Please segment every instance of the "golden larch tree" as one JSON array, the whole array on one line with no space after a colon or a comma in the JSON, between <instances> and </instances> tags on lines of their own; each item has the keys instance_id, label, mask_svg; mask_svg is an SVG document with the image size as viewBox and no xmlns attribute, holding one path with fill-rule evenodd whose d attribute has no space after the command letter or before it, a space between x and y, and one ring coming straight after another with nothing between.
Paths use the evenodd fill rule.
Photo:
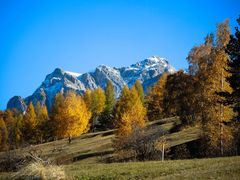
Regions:
<instances>
[{"instance_id":1,"label":"golden larch tree","mask_svg":"<svg viewBox=\"0 0 240 180\"><path fill-rule=\"evenodd\" d=\"M84 94L83 97L83 99L88 109L91 111L92 97L91 92L92 94L91 90L87 89Z\"/></svg>"},{"instance_id":2,"label":"golden larch tree","mask_svg":"<svg viewBox=\"0 0 240 180\"><path fill-rule=\"evenodd\" d=\"M215 41L213 34L208 35L205 40L205 43L199 46L194 47L191 51L188 57L189 65L190 63L189 69L190 73L197 79L197 84L195 90L195 94L198 99L195 105L195 109L199 112L199 116L201 117L206 140L207 143L205 147L207 148L206 154L213 155L222 155L227 154L231 151L232 143L232 131L229 125L233 115L232 109L228 106L226 106L222 103L221 103L224 99L216 93L223 91L228 92L232 91L226 80L230 73L224 70L229 68L227 62L228 57L225 51L227 45L230 38L230 34L227 20L217 26L217 35Z\"/></svg>"},{"instance_id":3,"label":"golden larch tree","mask_svg":"<svg viewBox=\"0 0 240 180\"><path fill-rule=\"evenodd\" d=\"M91 105L92 112L94 115L98 115L104 111L106 99L104 91L100 88L98 88L96 89L92 92L91 100L92 98Z\"/></svg>"},{"instance_id":4,"label":"golden larch tree","mask_svg":"<svg viewBox=\"0 0 240 180\"><path fill-rule=\"evenodd\" d=\"M117 110L118 118L120 119L117 119L118 135L120 137L128 136L133 132L134 128L141 128L145 127L146 115L146 110L142 103L141 99L134 85L130 91L127 87L124 87L121 97L117 105Z\"/></svg>"},{"instance_id":5,"label":"golden larch tree","mask_svg":"<svg viewBox=\"0 0 240 180\"><path fill-rule=\"evenodd\" d=\"M164 94L166 90L167 76L169 75L166 73L164 73L153 87L150 88L149 91L147 98L147 106L148 112L147 110L148 119L151 121L160 119L166 117L165 113L164 112L164 103L163 105L164 99Z\"/></svg>"},{"instance_id":6,"label":"golden larch tree","mask_svg":"<svg viewBox=\"0 0 240 180\"><path fill-rule=\"evenodd\" d=\"M68 92L62 102L58 102L59 106L56 112L57 112L54 116L56 127L56 133L58 138L63 138L68 137L70 141L72 137L80 135L88 130L89 119L91 118L91 114L88 110L85 103L81 97L81 96L77 95L73 92ZM56 100L59 101L59 99Z\"/></svg>"},{"instance_id":7,"label":"golden larch tree","mask_svg":"<svg viewBox=\"0 0 240 180\"><path fill-rule=\"evenodd\" d=\"M99 119L100 116L103 112L105 108L106 99L104 91L100 88L98 88L94 90L91 93L91 110L92 114L91 125L92 125L91 129L94 131L96 127L96 126L100 124Z\"/></svg>"},{"instance_id":8,"label":"golden larch tree","mask_svg":"<svg viewBox=\"0 0 240 180\"><path fill-rule=\"evenodd\" d=\"M2 117L0 117L0 150L4 150L6 148L7 144L8 134L6 125Z\"/></svg>"},{"instance_id":9,"label":"golden larch tree","mask_svg":"<svg viewBox=\"0 0 240 180\"><path fill-rule=\"evenodd\" d=\"M19 147L23 141L23 131L22 133L23 125L23 115L21 114L17 114L14 119L14 129L15 145L17 147Z\"/></svg>"},{"instance_id":10,"label":"golden larch tree","mask_svg":"<svg viewBox=\"0 0 240 180\"><path fill-rule=\"evenodd\" d=\"M142 84L141 84L140 80L137 80L134 85L134 86L136 89L140 98L141 101L144 105L145 101L145 96Z\"/></svg>"},{"instance_id":11,"label":"golden larch tree","mask_svg":"<svg viewBox=\"0 0 240 180\"><path fill-rule=\"evenodd\" d=\"M9 109L5 111L4 116L4 120L8 133L8 138L7 140L8 144L10 147L14 145L15 139L14 131L15 125L14 113L10 110Z\"/></svg>"},{"instance_id":12,"label":"golden larch tree","mask_svg":"<svg viewBox=\"0 0 240 180\"><path fill-rule=\"evenodd\" d=\"M36 124L37 126L36 120L36 116L33 104L34 103L30 102L25 113L23 120L23 128L24 140L31 143L34 142L35 144L36 136Z\"/></svg>"},{"instance_id":13,"label":"golden larch tree","mask_svg":"<svg viewBox=\"0 0 240 180\"><path fill-rule=\"evenodd\" d=\"M35 110L36 114L36 133L38 138L38 142L42 143L43 142L43 138L45 134L46 132L47 134L47 131L48 127L47 127L49 119L48 112L46 105L41 105L40 102L37 102Z\"/></svg>"}]
</instances>

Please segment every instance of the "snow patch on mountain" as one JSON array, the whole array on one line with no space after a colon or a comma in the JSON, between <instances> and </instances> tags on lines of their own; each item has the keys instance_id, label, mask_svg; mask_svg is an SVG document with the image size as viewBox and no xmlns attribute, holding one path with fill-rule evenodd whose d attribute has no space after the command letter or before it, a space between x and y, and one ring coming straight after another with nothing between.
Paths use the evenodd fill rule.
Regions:
<instances>
[{"instance_id":1,"label":"snow patch on mountain","mask_svg":"<svg viewBox=\"0 0 240 180\"><path fill-rule=\"evenodd\" d=\"M64 72L75 77L78 77L82 74L79 73L68 71L66 71Z\"/></svg>"},{"instance_id":2,"label":"snow patch on mountain","mask_svg":"<svg viewBox=\"0 0 240 180\"><path fill-rule=\"evenodd\" d=\"M161 76L165 72L169 73L173 73L176 71L169 63L166 58L161 58L157 56L152 56L142 61L140 61L127 67L123 67L119 68L111 67L104 65L99 66L93 71L82 74L74 72L68 71L64 71L63 69L57 68L51 73L47 75L45 79L32 95L25 98L23 98L16 96L10 99L7 108L11 109L16 108L22 112L26 110L27 105L32 101L35 106L38 101L42 104L46 104L46 105L50 111L55 97L57 93L64 93L70 90L72 90L79 94L83 94L88 88L92 90L98 87L105 88L108 81L112 81L114 88L116 97L119 97L121 92L122 88L126 85L130 87L134 84L136 80L140 80L142 84L145 91L157 81Z\"/></svg>"}]
</instances>

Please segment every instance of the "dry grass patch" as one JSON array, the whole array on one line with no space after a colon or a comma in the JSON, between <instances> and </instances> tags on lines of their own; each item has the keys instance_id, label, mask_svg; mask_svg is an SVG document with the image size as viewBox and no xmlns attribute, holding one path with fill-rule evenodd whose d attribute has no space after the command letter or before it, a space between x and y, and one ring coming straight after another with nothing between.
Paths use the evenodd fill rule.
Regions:
<instances>
[{"instance_id":1,"label":"dry grass patch","mask_svg":"<svg viewBox=\"0 0 240 180\"><path fill-rule=\"evenodd\" d=\"M12 179L32 179L51 180L62 180L67 179L65 175L65 173L62 167L61 166L51 165L44 165L43 163L39 162L34 162L23 168L20 171L13 175Z\"/></svg>"}]
</instances>

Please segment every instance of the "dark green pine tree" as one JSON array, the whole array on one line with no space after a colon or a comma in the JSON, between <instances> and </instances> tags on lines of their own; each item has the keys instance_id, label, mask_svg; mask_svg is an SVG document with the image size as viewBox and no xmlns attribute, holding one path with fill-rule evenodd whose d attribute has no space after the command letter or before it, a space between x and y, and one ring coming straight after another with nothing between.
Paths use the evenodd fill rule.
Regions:
<instances>
[{"instance_id":1,"label":"dark green pine tree","mask_svg":"<svg viewBox=\"0 0 240 180\"><path fill-rule=\"evenodd\" d=\"M239 27L234 28L236 29L235 36L233 35L230 36L230 40L226 50L229 56L229 60L228 63L230 68L228 70L231 74L229 78L227 79L231 86L233 90L231 94L228 94L229 98L228 99L229 104L232 104L235 112L237 113L236 116L236 120L237 118L240 122L240 81L239 83L240 77L240 32L238 28ZM240 15L237 21L240 26Z\"/></svg>"},{"instance_id":2,"label":"dark green pine tree","mask_svg":"<svg viewBox=\"0 0 240 180\"><path fill-rule=\"evenodd\" d=\"M226 51L229 56L228 64L230 69L226 70L230 72L230 76L227 79L232 89L232 93L225 93L224 95L227 100L226 102L232 106L235 113L233 127L234 125L234 138L236 147L236 151L239 155L240 153L240 31L238 27L234 28L236 29L235 35L231 35L229 43L228 43ZM239 26L240 24L240 15L238 19L237 20Z\"/></svg>"}]
</instances>

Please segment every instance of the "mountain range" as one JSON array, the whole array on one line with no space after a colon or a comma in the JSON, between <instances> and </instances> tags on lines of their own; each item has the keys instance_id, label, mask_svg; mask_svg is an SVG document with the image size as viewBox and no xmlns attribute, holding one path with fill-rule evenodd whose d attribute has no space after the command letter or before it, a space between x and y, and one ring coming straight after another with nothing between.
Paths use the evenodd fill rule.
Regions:
<instances>
[{"instance_id":1,"label":"mountain range","mask_svg":"<svg viewBox=\"0 0 240 180\"><path fill-rule=\"evenodd\" d=\"M72 90L79 94L82 94L88 89L92 90L98 87L105 88L108 81L111 80L113 84L115 92L116 97L120 97L119 96L124 85L128 85L130 87L134 84L136 80L140 80L143 86L145 93L150 86L152 86L157 81L163 73L174 73L175 69L165 58L161 58L157 56L152 56L129 66L120 68L110 67L103 65L98 66L93 72L88 72L83 74L67 71L60 68L56 68L52 73L48 74L42 84L37 88L33 94L23 99L21 96L15 96L10 99L7 104L7 109L11 109L15 108L23 113L26 109L28 104L32 101L35 106L38 101L43 105L44 103L50 111L51 106L57 93L61 92L62 93Z\"/></svg>"}]
</instances>

